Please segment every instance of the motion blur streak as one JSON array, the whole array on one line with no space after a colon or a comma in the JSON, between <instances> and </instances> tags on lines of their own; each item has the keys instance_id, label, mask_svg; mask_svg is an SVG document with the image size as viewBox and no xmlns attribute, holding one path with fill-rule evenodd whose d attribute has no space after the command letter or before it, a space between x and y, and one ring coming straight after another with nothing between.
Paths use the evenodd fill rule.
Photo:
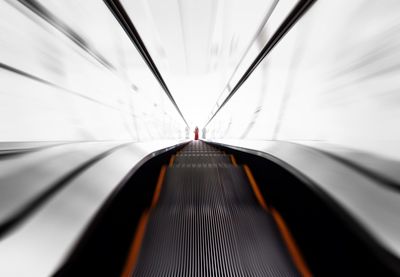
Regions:
<instances>
[{"instance_id":1,"label":"motion blur streak","mask_svg":"<svg viewBox=\"0 0 400 277\"><path fill-rule=\"evenodd\" d=\"M0 276L66 277L75 276L121 276L125 268L126 276L301 276L400 276L400 59L400 0L335 0L0 0Z\"/></svg>"},{"instance_id":2,"label":"motion blur streak","mask_svg":"<svg viewBox=\"0 0 400 277\"><path fill-rule=\"evenodd\" d=\"M184 124L172 105L131 43L103 2L93 1L10 1L0 1L0 62L1 94L0 125L1 141L23 141L128 140L140 141L161 138L178 138L183 136Z\"/></svg>"},{"instance_id":3,"label":"motion blur streak","mask_svg":"<svg viewBox=\"0 0 400 277\"><path fill-rule=\"evenodd\" d=\"M372 152L395 159L400 159L400 148L398 142L400 138L399 120L400 116L400 81L398 77L400 66L399 36L400 20L398 13L400 2L390 0L378 2L358 0L356 1L319 1L282 40L251 76L234 97L209 126L208 135L217 138L273 139L302 141L306 140L328 142L356 149Z\"/></svg>"}]
</instances>

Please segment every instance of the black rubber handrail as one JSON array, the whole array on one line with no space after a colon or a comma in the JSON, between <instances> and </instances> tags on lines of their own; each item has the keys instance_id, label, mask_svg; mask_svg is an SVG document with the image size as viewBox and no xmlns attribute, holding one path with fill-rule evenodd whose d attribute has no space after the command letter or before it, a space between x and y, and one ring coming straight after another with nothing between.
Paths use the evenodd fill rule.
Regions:
<instances>
[{"instance_id":1,"label":"black rubber handrail","mask_svg":"<svg viewBox=\"0 0 400 277\"><path fill-rule=\"evenodd\" d=\"M144 60L147 65L150 69L156 78L166 94L172 103L187 126L189 126L186 120L169 90L165 82L141 38L129 16L122 5L119 0L103 0L120 24Z\"/></svg>"},{"instance_id":2,"label":"black rubber handrail","mask_svg":"<svg viewBox=\"0 0 400 277\"><path fill-rule=\"evenodd\" d=\"M308 10L317 0L300 0L285 19L270 39L269 39L264 47L254 60L246 71L231 91L227 96L222 103L212 115L205 125L204 128L213 120L216 115L221 109L231 98L243 84L253 72L262 61L279 42L295 24Z\"/></svg>"}]
</instances>

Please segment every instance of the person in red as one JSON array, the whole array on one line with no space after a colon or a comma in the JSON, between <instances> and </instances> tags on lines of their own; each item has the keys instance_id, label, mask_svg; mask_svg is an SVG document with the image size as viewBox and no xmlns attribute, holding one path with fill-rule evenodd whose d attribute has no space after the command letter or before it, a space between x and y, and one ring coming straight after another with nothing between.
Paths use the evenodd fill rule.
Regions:
<instances>
[{"instance_id":1,"label":"person in red","mask_svg":"<svg viewBox=\"0 0 400 277\"><path fill-rule=\"evenodd\" d=\"M199 129L196 125L194 133L195 134L195 138L193 139L198 140L199 138Z\"/></svg>"}]
</instances>

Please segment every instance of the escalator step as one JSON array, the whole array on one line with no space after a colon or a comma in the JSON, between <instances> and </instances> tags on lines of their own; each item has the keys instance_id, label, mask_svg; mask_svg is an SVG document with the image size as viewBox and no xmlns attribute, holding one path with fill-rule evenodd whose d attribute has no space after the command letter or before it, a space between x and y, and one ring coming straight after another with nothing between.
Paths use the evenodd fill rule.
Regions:
<instances>
[{"instance_id":1,"label":"escalator step","mask_svg":"<svg viewBox=\"0 0 400 277\"><path fill-rule=\"evenodd\" d=\"M132 276L292 276L300 276L294 265L271 215L264 210L258 203L256 199L242 167L232 165L228 156L209 145L202 142L197 141L189 144L176 155L174 162L167 170L157 205L151 211L140 253Z\"/></svg>"}]
</instances>

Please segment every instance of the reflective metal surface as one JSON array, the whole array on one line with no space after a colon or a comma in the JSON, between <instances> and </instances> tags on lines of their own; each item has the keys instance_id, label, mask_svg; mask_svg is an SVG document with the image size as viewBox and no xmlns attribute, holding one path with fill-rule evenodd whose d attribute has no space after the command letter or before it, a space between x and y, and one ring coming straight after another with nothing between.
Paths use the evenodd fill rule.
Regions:
<instances>
[{"instance_id":1,"label":"reflective metal surface","mask_svg":"<svg viewBox=\"0 0 400 277\"><path fill-rule=\"evenodd\" d=\"M284 167L306 183L314 192L326 197L326 201L331 201L343 209L347 215L351 217L351 221L354 226L359 226L369 234L369 239L374 241L390 251L398 259L400 255L400 216L398 212L400 208L400 194L396 191L362 173L358 172L339 161L315 149L298 144L286 142L268 141L260 141L256 142L240 140L222 140L214 142L242 150L273 161Z\"/></svg>"},{"instance_id":2,"label":"reflective metal surface","mask_svg":"<svg viewBox=\"0 0 400 277\"><path fill-rule=\"evenodd\" d=\"M193 137L195 129L200 130L200 138L248 149L254 155L265 155L282 163L312 182L315 188L337 204L376 241L395 255L400 256L399 194L400 174L400 76L400 2L396 0L369 1L241 0L84 0L0 0L0 235L0 276L50 276L63 262L97 212L134 168L154 155ZM219 108L249 67L296 7L304 2L315 2L279 40L225 105ZM105 2L119 2L143 41L140 46L133 43ZM148 56L134 47L146 48Z\"/></svg>"},{"instance_id":3,"label":"reflective metal surface","mask_svg":"<svg viewBox=\"0 0 400 277\"><path fill-rule=\"evenodd\" d=\"M138 168L138 163L142 163L157 154L163 153L176 144L171 141L143 143L132 143L119 148L70 180L67 186L63 186L56 194L46 201L28 218L21 223L17 229L3 237L0 244L0 270L0 276L52 276L79 240L91 221L104 203L108 199L130 172ZM21 172L21 176L31 177L34 181L41 176L35 176L27 172ZM53 168L56 172L63 169L61 165L53 164ZM32 188L27 188L26 194L30 192ZM61 161L66 162L64 157Z\"/></svg>"}]
</instances>

